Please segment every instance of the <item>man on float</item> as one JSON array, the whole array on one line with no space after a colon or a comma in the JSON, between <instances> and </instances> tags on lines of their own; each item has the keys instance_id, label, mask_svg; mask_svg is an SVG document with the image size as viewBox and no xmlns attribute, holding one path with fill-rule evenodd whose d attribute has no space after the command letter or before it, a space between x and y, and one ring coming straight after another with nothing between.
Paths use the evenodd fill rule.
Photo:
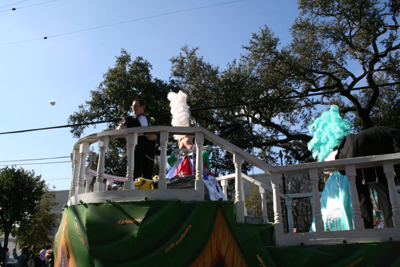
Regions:
<instances>
[{"instance_id":1,"label":"man on float","mask_svg":"<svg viewBox=\"0 0 400 267\"><path fill-rule=\"evenodd\" d=\"M136 147L135 146L134 178L142 177L148 179L152 179L153 177L154 166L155 150L155 140L157 137L154 133L149 135L141 136L138 137L138 141ZM118 125L117 129L122 129L134 127L144 127L149 125L148 119L144 114L146 104L144 100L137 99L133 101L131 108L134 114L133 116L129 116L124 118Z\"/></svg>"}]
</instances>

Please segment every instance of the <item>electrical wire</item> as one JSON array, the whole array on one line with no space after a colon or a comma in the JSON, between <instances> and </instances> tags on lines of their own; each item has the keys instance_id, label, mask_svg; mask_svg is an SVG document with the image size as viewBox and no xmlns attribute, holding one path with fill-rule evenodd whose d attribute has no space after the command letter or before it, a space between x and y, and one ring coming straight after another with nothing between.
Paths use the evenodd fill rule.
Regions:
<instances>
[{"instance_id":1,"label":"electrical wire","mask_svg":"<svg viewBox=\"0 0 400 267\"><path fill-rule=\"evenodd\" d=\"M73 127L90 125L95 124L110 123L108 122L120 121L120 119L113 119L115 120L103 121L92 122L77 124L66 125L47 127L34 129L30 129L24 130L15 131L0 133L0 135L3 134L8 134L23 133L27 132L43 130L47 130L56 129Z\"/></svg>"},{"instance_id":2,"label":"electrical wire","mask_svg":"<svg viewBox=\"0 0 400 267\"><path fill-rule=\"evenodd\" d=\"M52 164L67 163L71 163L71 161L60 161L56 162L52 162L36 163L31 163L15 164L0 164L0 166L7 166L14 165L18 166L27 165L43 165Z\"/></svg>"},{"instance_id":3,"label":"electrical wire","mask_svg":"<svg viewBox=\"0 0 400 267\"><path fill-rule=\"evenodd\" d=\"M342 91L338 90L336 91L315 93L301 96L292 96L277 98L261 100L256 101L239 103L233 104L216 106L200 108L191 109L191 112L194 113L197 111L201 111L215 109L219 109L238 106L259 104L269 102L274 102L298 98L307 98L311 96L324 95L330 94L341 93ZM120 119L112 119L114 120L91 122L85 123L64 125L58 126L39 128L22 130L5 132L0 132L0 135L22 133L37 131L55 129L74 127L90 125L97 124L107 123L120 121ZM349 89L346 91L350 91L361 90L371 88L371 86L365 86ZM376 86L378 87L396 85L400 84L400 82L396 82L390 83L378 85ZM151 114L148 116L154 116L170 115L170 112L163 112L165 113Z\"/></svg>"},{"instance_id":4,"label":"electrical wire","mask_svg":"<svg viewBox=\"0 0 400 267\"><path fill-rule=\"evenodd\" d=\"M44 2L30 5L26 6L19 7L6 10L0 11L1 12L15 11L21 9L29 7L41 5L57 1L59 0L52 0L50 1ZM19 3L27 1L27 0L23 1L17 3ZM9 6L11 5L7 5L6 7ZM16 2L15 4L17 4ZM10 4L12 5L14 4Z\"/></svg>"},{"instance_id":5,"label":"electrical wire","mask_svg":"<svg viewBox=\"0 0 400 267\"><path fill-rule=\"evenodd\" d=\"M135 22L154 18L176 14L192 11L197 10L209 8L219 6L231 4L244 1L245 0L235 0L237 1L232 1L204 6L187 9L178 11L169 12L161 14L144 17L125 21L99 26L94 27L90 28L73 31L49 36L46 36L42 38L38 38L27 40L13 42L0 44L1 45L6 45L15 44L40 40L58 37L62 36L69 35L81 32L90 31L102 28L110 27L123 24Z\"/></svg>"},{"instance_id":6,"label":"electrical wire","mask_svg":"<svg viewBox=\"0 0 400 267\"><path fill-rule=\"evenodd\" d=\"M269 102L274 102L278 101L294 99L299 98L307 98L312 96L325 95L329 95L337 93L341 93L344 91L340 90L336 90L336 91L325 92L313 93L305 95L301 95L289 96L285 97L268 99L249 102L246 102L234 104L223 105L211 107L199 108L195 109L191 109L191 111L199 111L211 109L218 109L237 106L246 105L251 105ZM351 91L361 90L371 88L371 86L362 86L364 87L360 87L348 89L347 88L346 92ZM400 84L400 82L395 82L393 83L389 83L385 84L377 85L377 87L387 86Z\"/></svg>"},{"instance_id":7,"label":"electrical wire","mask_svg":"<svg viewBox=\"0 0 400 267\"><path fill-rule=\"evenodd\" d=\"M28 159L11 160L6 160L0 161L0 163L7 162L12 162L29 161L46 160L52 159L69 158L71 157L69 156L59 156L61 157L56 157L44 158Z\"/></svg>"},{"instance_id":8,"label":"electrical wire","mask_svg":"<svg viewBox=\"0 0 400 267\"><path fill-rule=\"evenodd\" d=\"M26 159L12 160L0 161L0 163L7 162L16 162L31 161L46 160L53 159L70 158L70 156L62 156L58 157L42 158L30 159ZM34 163L12 164L1 165L1 163L0 166L5 166L14 165L18 166L23 165L33 165L52 164L67 163L71 163L71 161L59 161L55 162ZM69 180L72 178L58 178L54 179L44 179L45 181L64 180Z\"/></svg>"},{"instance_id":9,"label":"electrical wire","mask_svg":"<svg viewBox=\"0 0 400 267\"><path fill-rule=\"evenodd\" d=\"M17 4L28 1L29 0L22 0L24 1L20 1L15 3L0 7L0 9L11 6Z\"/></svg>"}]
</instances>

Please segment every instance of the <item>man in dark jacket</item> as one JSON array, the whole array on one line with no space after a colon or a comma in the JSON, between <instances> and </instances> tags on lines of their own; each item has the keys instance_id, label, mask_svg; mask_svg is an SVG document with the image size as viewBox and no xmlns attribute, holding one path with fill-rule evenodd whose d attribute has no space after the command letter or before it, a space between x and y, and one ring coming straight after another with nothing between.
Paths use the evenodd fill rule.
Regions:
<instances>
[{"instance_id":1,"label":"man in dark jacket","mask_svg":"<svg viewBox=\"0 0 400 267\"><path fill-rule=\"evenodd\" d=\"M139 135L137 144L135 148L134 178L143 177L143 178L152 179L153 175L155 152L155 140L157 136L153 134L152 135L140 136ZM149 125L147 117L143 114L144 112L146 103L142 100L134 100L131 107L133 112L134 112L134 116L129 116L124 118L119 124L118 129L122 129L134 127L143 127Z\"/></svg>"},{"instance_id":2,"label":"man in dark jacket","mask_svg":"<svg viewBox=\"0 0 400 267\"><path fill-rule=\"evenodd\" d=\"M351 134L344 137L339 147L336 155L336 159L341 159L395 153L400 152L400 130L386 127L373 127L362 131L357 134ZM356 185L358 192L361 212L364 222L366 228L374 228L372 215L373 207L370 196L369 185L377 192L379 201L387 227L393 227L392 212L389 195L387 180L382 167L366 168L356 170ZM400 176L400 165L395 165L395 172Z\"/></svg>"}]
</instances>

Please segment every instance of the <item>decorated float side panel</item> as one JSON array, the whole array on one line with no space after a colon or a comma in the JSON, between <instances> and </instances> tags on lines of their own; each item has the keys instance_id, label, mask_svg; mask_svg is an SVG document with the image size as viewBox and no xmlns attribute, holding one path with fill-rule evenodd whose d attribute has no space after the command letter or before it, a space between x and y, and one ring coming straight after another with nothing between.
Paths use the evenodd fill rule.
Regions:
<instances>
[{"instance_id":1,"label":"decorated float side panel","mask_svg":"<svg viewBox=\"0 0 400 267\"><path fill-rule=\"evenodd\" d=\"M266 245L272 245L273 225L246 226L239 230L234 219L234 206L232 202L189 202L167 201L144 201L136 202L89 204L83 204L69 207L64 210L62 223L56 237L55 243L56 251L56 266L183 266L252 266L251 262L260 264L258 253L261 253ZM258 252L253 247L259 246Z\"/></svg>"},{"instance_id":2,"label":"decorated float side panel","mask_svg":"<svg viewBox=\"0 0 400 267\"><path fill-rule=\"evenodd\" d=\"M55 239L56 266L102 267L155 266L193 267L226 266L335 266L400 266L400 242L304 246L274 247L273 224L237 224L234 218L234 202L214 202L143 201L143 202L104 203L100 204L82 204L68 207L64 210L62 222Z\"/></svg>"}]
</instances>

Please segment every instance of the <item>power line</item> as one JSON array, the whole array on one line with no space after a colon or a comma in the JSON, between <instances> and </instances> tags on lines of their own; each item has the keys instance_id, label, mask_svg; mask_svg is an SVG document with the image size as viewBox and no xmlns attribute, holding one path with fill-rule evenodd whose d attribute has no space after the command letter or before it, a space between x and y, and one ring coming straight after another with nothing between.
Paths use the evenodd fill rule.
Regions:
<instances>
[{"instance_id":1,"label":"power line","mask_svg":"<svg viewBox=\"0 0 400 267\"><path fill-rule=\"evenodd\" d=\"M29 161L46 160L52 159L69 158L71 157L69 156L59 156L61 157L56 157L44 158L28 159L11 160L6 160L0 161L0 163L7 162L12 162Z\"/></svg>"},{"instance_id":2,"label":"power line","mask_svg":"<svg viewBox=\"0 0 400 267\"><path fill-rule=\"evenodd\" d=\"M59 0L52 0L50 1L44 2L30 5L19 7L18 8L14 8L6 10L0 11L1 12L16 11L17 9L21 9L34 6L41 5L57 1ZM21 1L13 4L2 7L0 9L6 7L16 4L27 1L27 0L23 1Z\"/></svg>"},{"instance_id":3,"label":"power line","mask_svg":"<svg viewBox=\"0 0 400 267\"><path fill-rule=\"evenodd\" d=\"M36 163L31 163L15 164L4 164L0 165L1 166L5 166L14 165L18 166L27 165L43 165L52 164L67 163L71 163L71 161L59 161L57 162L52 162Z\"/></svg>"},{"instance_id":4,"label":"power line","mask_svg":"<svg viewBox=\"0 0 400 267\"><path fill-rule=\"evenodd\" d=\"M170 12L161 14L144 17L125 21L99 26L94 27L85 29L78 30L50 36L46 36L42 38L37 38L28 40L20 41L13 42L0 44L1 45L7 45L20 43L29 42L46 39L58 37L66 35L69 35L81 32L89 31L98 29L103 28L110 27L122 24L130 23L154 18L159 17L177 14L191 11L209 8L219 6L231 4L244 1L245 0L235 0L237 1L232 1L216 4L209 5L205 6L192 8L183 10Z\"/></svg>"},{"instance_id":5,"label":"power line","mask_svg":"<svg viewBox=\"0 0 400 267\"><path fill-rule=\"evenodd\" d=\"M120 121L120 119L113 119L115 120L103 121L91 122L78 124L64 125L58 126L48 127L33 129L22 130L16 131L6 132L0 133L0 135L3 134L9 134L22 133L34 131L45 130L57 129L64 128L74 127L79 126L83 126L95 124L110 123L108 122Z\"/></svg>"},{"instance_id":6,"label":"power line","mask_svg":"<svg viewBox=\"0 0 400 267\"><path fill-rule=\"evenodd\" d=\"M344 92L339 90L334 91L315 93L306 95L298 96L292 96L277 98L268 99L255 101L224 105L208 107L193 109L191 109L191 114L197 111L201 111L215 109L220 109L229 107L242 106L252 105L270 102L274 102L298 98L307 98L311 96L324 95L329 95ZM65 125L49 127L30 129L14 131L4 132L0 132L0 135L10 134L23 133L35 131L47 130L64 128L84 126L89 125L116 122L120 121L120 119L111 119L113 120L103 121L91 122L76 124ZM346 91L350 91L361 90L371 88L371 86L365 86L349 89ZM400 84L400 82L396 82L390 83L378 85L376 86L378 87L396 85ZM151 114L148 116L156 116L169 115L171 112L163 112L165 113Z\"/></svg>"},{"instance_id":7,"label":"power line","mask_svg":"<svg viewBox=\"0 0 400 267\"><path fill-rule=\"evenodd\" d=\"M199 108L195 109L191 109L191 111L199 111L211 109L219 109L223 108L247 105L251 105L270 102L274 102L278 101L294 99L299 98L307 98L312 96L325 95L329 95L337 93L341 93L344 91L338 90L334 91L326 92L313 93L305 95L299 95L291 96L276 98L261 100L256 101L239 103L233 104L223 105L211 107ZM348 89L347 88L346 92L351 91L361 90L371 88L371 86L362 86L364 87L360 87ZM376 86L379 87L394 85L400 84L400 82L395 82L394 83L390 83L378 85Z\"/></svg>"},{"instance_id":8,"label":"power line","mask_svg":"<svg viewBox=\"0 0 400 267\"><path fill-rule=\"evenodd\" d=\"M24 1L20 1L15 3L0 7L0 9L11 6L17 4L28 1L29 0L22 0Z\"/></svg>"}]
</instances>

